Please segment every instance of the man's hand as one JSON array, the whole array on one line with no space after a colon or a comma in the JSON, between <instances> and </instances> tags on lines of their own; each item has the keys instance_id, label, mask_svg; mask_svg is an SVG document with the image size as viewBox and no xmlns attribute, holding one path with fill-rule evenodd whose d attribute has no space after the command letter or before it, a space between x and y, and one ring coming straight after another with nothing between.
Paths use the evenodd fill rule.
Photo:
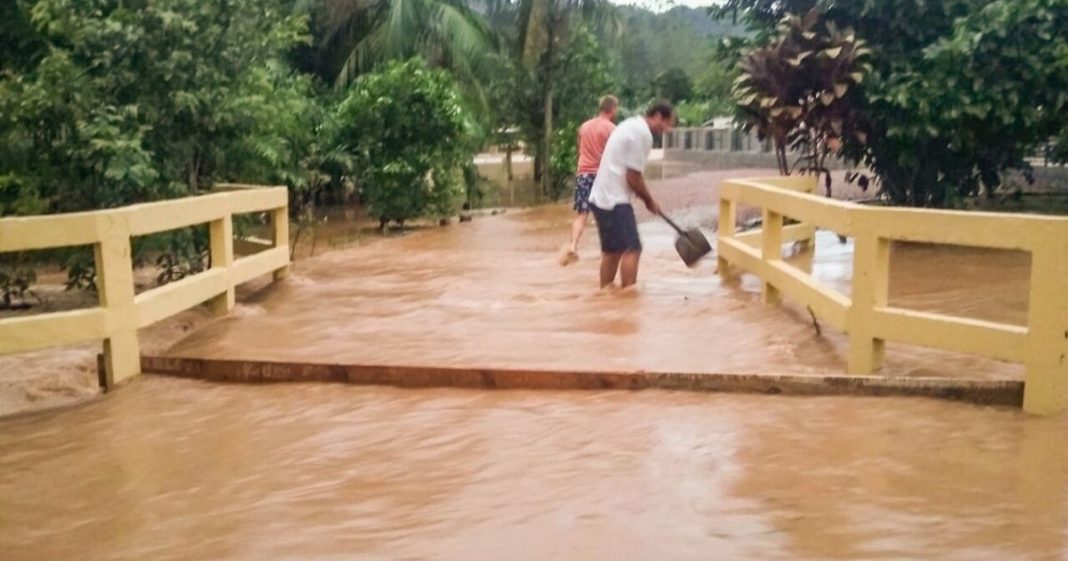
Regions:
<instances>
[{"instance_id":1,"label":"man's hand","mask_svg":"<svg viewBox=\"0 0 1068 561\"><path fill-rule=\"evenodd\" d=\"M660 210L659 206L653 198L647 187L642 173L638 171L628 169L626 173L626 179L629 187L645 204L646 208L651 212L655 214L659 214Z\"/></svg>"},{"instance_id":2,"label":"man's hand","mask_svg":"<svg viewBox=\"0 0 1068 561\"><path fill-rule=\"evenodd\" d=\"M661 209L658 203L650 197L645 201L645 206L652 214L657 215L661 215Z\"/></svg>"}]
</instances>

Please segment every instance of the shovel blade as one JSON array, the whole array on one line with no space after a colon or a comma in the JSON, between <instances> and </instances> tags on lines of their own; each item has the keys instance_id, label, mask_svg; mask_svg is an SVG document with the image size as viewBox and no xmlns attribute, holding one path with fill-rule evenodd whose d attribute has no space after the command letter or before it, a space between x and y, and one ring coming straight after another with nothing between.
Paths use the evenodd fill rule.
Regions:
<instances>
[{"instance_id":1,"label":"shovel blade","mask_svg":"<svg viewBox=\"0 0 1068 561\"><path fill-rule=\"evenodd\" d=\"M696 229L690 229L676 239L675 244L676 249L683 261L688 267L692 267L702 258L711 252L711 245L702 233Z\"/></svg>"}]
</instances>

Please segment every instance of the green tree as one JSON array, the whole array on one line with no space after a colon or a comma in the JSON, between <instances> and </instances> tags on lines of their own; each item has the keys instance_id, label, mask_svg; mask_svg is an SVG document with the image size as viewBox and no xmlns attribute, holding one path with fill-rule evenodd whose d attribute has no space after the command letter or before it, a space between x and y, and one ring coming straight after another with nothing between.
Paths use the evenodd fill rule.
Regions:
<instances>
[{"instance_id":1,"label":"green tree","mask_svg":"<svg viewBox=\"0 0 1068 561\"><path fill-rule=\"evenodd\" d=\"M165 0L132 7L113 0L39 0L31 9L33 23L48 43L48 53L31 71L7 75L0 83L0 166L7 174L5 200L22 201L4 211L26 210L26 200L40 199L45 210L62 211L100 208L196 192L216 178L232 177L236 168L247 164L226 158L228 149L252 136L268 132L262 129L280 109L295 101L288 94L304 99L305 95L291 88L275 93L273 85L297 78L278 60L303 37L303 21L284 15L276 0L223 0L207 3L196 0Z\"/></svg>"},{"instance_id":2,"label":"green tree","mask_svg":"<svg viewBox=\"0 0 1068 561\"><path fill-rule=\"evenodd\" d=\"M734 104L731 90L738 73L719 49L713 49L709 54L703 64L703 69L694 81L694 94L695 98L704 100L706 111L705 119L718 116L730 115L734 110Z\"/></svg>"},{"instance_id":3,"label":"green tree","mask_svg":"<svg viewBox=\"0 0 1068 561\"><path fill-rule=\"evenodd\" d=\"M924 49L922 58L878 77L880 82L867 90L873 117L869 130L872 145L859 158L878 173L883 191L895 202L913 205L955 206L961 197L990 193L1001 185L1005 171L1016 170L1030 171L1026 160L1038 147L1068 127L1068 0L997 0L976 9L966 17L955 20L949 33ZM891 114L907 118L890 119Z\"/></svg>"},{"instance_id":4,"label":"green tree","mask_svg":"<svg viewBox=\"0 0 1068 561\"><path fill-rule=\"evenodd\" d=\"M677 67L670 67L657 75L652 84L652 88L654 97L670 100L673 103L680 103L687 100L690 100L693 95L693 85L689 76L681 69Z\"/></svg>"},{"instance_id":5,"label":"green tree","mask_svg":"<svg viewBox=\"0 0 1068 561\"><path fill-rule=\"evenodd\" d=\"M538 85L537 89L542 107L543 123L541 127L542 138L538 144L539 175L544 192L549 193L553 190L552 161L554 134L554 119L561 85L566 83L560 77L561 58L565 57L577 38L591 39L591 33L606 33L619 27L615 10L604 0L517 0L513 2L498 2L496 10L501 10L500 4L515 9L517 36L515 54L518 66L528 74L527 78Z\"/></svg>"},{"instance_id":6,"label":"green tree","mask_svg":"<svg viewBox=\"0 0 1068 561\"><path fill-rule=\"evenodd\" d=\"M266 181L302 173L300 153L307 149L307 139L297 134L309 124L301 121L312 101L312 82L288 69L283 58L304 39L305 21L292 15L284 0L165 0L151 1L85 0L40 0L18 4L19 12L47 48L29 53L0 76L0 215L88 210L194 194L218 180ZM70 267L73 285L92 286L91 257L82 254ZM176 252L198 261L200 250ZM197 239L187 233L175 232L171 238ZM143 250L148 242L139 242L134 250ZM156 245L172 247L169 240Z\"/></svg>"},{"instance_id":7,"label":"green tree","mask_svg":"<svg viewBox=\"0 0 1068 561\"><path fill-rule=\"evenodd\" d=\"M804 172L826 173L829 192L830 180L824 162L829 153L828 144L848 134L855 134L857 90L870 66L866 61L871 52L851 28L839 29L832 23L821 22L819 10L812 9L803 17L791 15L784 18L773 41L767 46L753 50L742 59L734 93L739 107L739 116L746 127L755 129L761 138L770 138L774 143L780 174L788 175L800 167ZM803 157L794 165L788 161L789 148L801 151Z\"/></svg>"},{"instance_id":8,"label":"green tree","mask_svg":"<svg viewBox=\"0 0 1068 561\"><path fill-rule=\"evenodd\" d=\"M556 123L547 162L549 168L538 178L543 180L543 193L555 199L568 188L576 167L567 168L567 162L574 158L577 147L577 127L596 113L600 96L615 92L619 85L617 68L611 57L607 57L595 34L579 32L575 36L568 48L557 57L551 71L558 81L550 122ZM529 72L521 66L514 64L508 68L506 85L498 91L501 101L498 107L509 113L499 118L502 123L510 122L519 126L528 145L536 147L535 158L537 164L543 164L545 125L544 80L542 72Z\"/></svg>"},{"instance_id":9,"label":"green tree","mask_svg":"<svg viewBox=\"0 0 1068 561\"><path fill-rule=\"evenodd\" d=\"M700 126L710 119L719 115L713 108L713 104L708 101L687 101L675 105L675 109L677 120L677 125L684 127L695 127Z\"/></svg>"},{"instance_id":10,"label":"green tree","mask_svg":"<svg viewBox=\"0 0 1068 561\"><path fill-rule=\"evenodd\" d=\"M463 193L463 168L473 156L474 146L471 136L471 119L461 103L454 80L445 71L429 69L419 59L400 63L391 63L379 70L360 77L339 107L335 118L339 125L339 142L354 158L359 174L362 197L371 215L379 219L383 228L392 220L402 224L412 218L428 215L446 216L451 214L458 199Z\"/></svg>"},{"instance_id":11,"label":"green tree","mask_svg":"<svg viewBox=\"0 0 1068 561\"><path fill-rule=\"evenodd\" d=\"M597 112L600 97L616 90L619 84L617 67L610 58L604 56L604 51L594 34L585 34L572 42L570 48L561 61L556 73L560 78L559 99L556 120L559 126L554 133L550 165L551 170L549 198L555 200L572 188L577 165L578 127Z\"/></svg>"},{"instance_id":12,"label":"green tree","mask_svg":"<svg viewBox=\"0 0 1068 561\"><path fill-rule=\"evenodd\" d=\"M0 4L0 62L0 72L7 70L24 70L36 63L45 52L45 43L30 23L25 0L8 0Z\"/></svg>"},{"instance_id":13,"label":"green tree","mask_svg":"<svg viewBox=\"0 0 1068 561\"><path fill-rule=\"evenodd\" d=\"M806 13L815 8L826 10L829 6L827 0L727 0L709 8L709 14L718 19L730 19L745 22L758 30L767 32L774 28L786 14L801 14ZM877 2L867 2L864 9L869 9Z\"/></svg>"},{"instance_id":14,"label":"green tree","mask_svg":"<svg viewBox=\"0 0 1068 561\"><path fill-rule=\"evenodd\" d=\"M682 70L689 79L695 83L704 72L714 51L713 46L721 39L742 33L742 27L711 19L706 10L677 6L658 14L635 6L619 6L624 29L616 41L606 41L607 46L618 53L622 78L624 101L629 105L638 106L644 104L657 95L650 88L658 74L672 67ZM697 97L701 97L702 92L696 90Z\"/></svg>"},{"instance_id":15,"label":"green tree","mask_svg":"<svg viewBox=\"0 0 1068 561\"><path fill-rule=\"evenodd\" d=\"M478 68L484 57L494 49L494 39L484 19L461 0L299 0L296 5L296 11L310 14L315 41L308 65L326 79L334 82L337 88L343 89L361 75L384 63L419 56L433 66L451 69L467 86L478 86Z\"/></svg>"},{"instance_id":16,"label":"green tree","mask_svg":"<svg viewBox=\"0 0 1068 561\"><path fill-rule=\"evenodd\" d=\"M842 28L851 27L871 45L873 71L861 87L860 118L857 129L863 136L845 136L844 156L871 167L879 178L881 192L897 204L949 206L962 197L996 189L1005 171L1027 169L1025 156L1066 128L1068 74L1066 70L1068 0L884 0L869 2L826 2L815 0L729 0L720 10L741 14L766 34L776 20L788 11L801 14L813 7L826 7L825 17Z\"/></svg>"}]
</instances>

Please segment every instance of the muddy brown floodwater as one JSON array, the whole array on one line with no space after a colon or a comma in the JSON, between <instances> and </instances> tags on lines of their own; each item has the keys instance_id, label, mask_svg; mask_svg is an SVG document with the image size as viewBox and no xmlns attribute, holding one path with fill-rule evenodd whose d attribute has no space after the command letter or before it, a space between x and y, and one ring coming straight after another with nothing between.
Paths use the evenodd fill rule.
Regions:
<instances>
[{"instance_id":1,"label":"muddy brown floodwater","mask_svg":"<svg viewBox=\"0 0 1068 561\"><path fill-rule=\"evenodd\" d=\"M0 422L0 555L5 561L104 560L604 560L825 560L829 559L1056 560L1068 555L1068 438L1064 418L1035 418L1007 408L985 408L938 401L888 398L820 398L659 392L550 392L394 389L340 385L225 385L150 376L107 398L74 409Z\"/></svg>"},{"instance_id":2,"label":"muddy brown floodwater","mask_svg":"<svg viewBox=\"0 0 1068 561\"><path fill-rule=\"evenodd\" d=\"M65 410L0 420L0 557L3 561L116 560L673 560L1063 560L1068 558L1068 434L1065 417L1031 418L1014 409L900 398L811 398L703 393L415 390L330 384L231 385L147 376L102 399ZM648 247L638 292L608 295L596 292L596 235L587 237L582 263L566 269L553 265L553 253L565 237L568 212L555 206L326 254L299 264L289 280L245 299L232 317L211 322L171 350L174 355L373 364L512 366L539 368L825 373L843 368L846 348L842 334L815 335L801 310L759 305L753 278L731 287L713 276L711 262L689 271L678 263L667 226L647 221L641 226ZM891 301L897 305L1015 323L1026 318L1028 259L1017 254L902 245L892 251ZM1017 366L928 350L891 346L884 374L1019 378ZM715 174L698 183L663 183L659 196L684 225L710 226ZM851 246L821 232L814 258L803 253L792 260L822 281L848 292Z\"/></svg>"},{"instance_id":3,"label":"muddy brown floodwater","mask_svg":"<svg viewBox=\"0 0 1068 561\"><path fill-rule=\"evenodd\" d=\"M740 287L724 283L715 275L715 259L707 259L691 270L682 265L673 247L674 230L639 209L644 251L637 292L620 294L598 292L598 242L595 230L584 236L579 264L565 268L557 265L557 251L567 238L571 214L564 204L527 210L333 252L297 263L291 278L241 303L233 315L199 329L167 351L170 356L216 359L302 363L551 370L823 375L845 372L849 339L827 328L819 337L803 308L761 306L757 279L745 277ZM891 304L1021 324L1026 319L1028 262L1027 255L927 246L896 246L892 253ZM981 358L890 343L883 375L895 376L1014 380L1023 377L1020 366ZM720 180L750 174L737 172L707 172L658 182L653 191L683 227L703 227L711 239ZM820 232L815 253L796 255L791 262L812 269L815 278L848 294L852 276L852 246L828 232Z\"/></svg>"}]
</instances>

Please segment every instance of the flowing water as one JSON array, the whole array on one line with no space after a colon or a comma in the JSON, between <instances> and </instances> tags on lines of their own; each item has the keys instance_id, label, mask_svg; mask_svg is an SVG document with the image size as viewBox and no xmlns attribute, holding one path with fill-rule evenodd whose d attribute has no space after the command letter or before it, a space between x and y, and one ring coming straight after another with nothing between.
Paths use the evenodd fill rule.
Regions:
<instances>
[{"instance_id":1,"label":"flowing water","mask_svg":"<svg viewBox=\"0 0 1068 561\"><path fill-rule=\"evenodd\" d=\"M0 421L0 558L4 561L63 560L573 560L939 559L956 560L1068 560L1068 437L1064 417L1033 419L1015 410L911 399L817 398L659 392L556 392L421 390L306 384L240 386L146 376L119 391L77 408ZM582 263L565 269L553 264L569 214L551 207L400 238L301 262L290 279L241 303L233 316L204 327L171 350L172 355L371 364L502 366L541 368L823 373L844 368L846 341L840 333L816 336L803 310L760 306L754 279L724 285L713 274L713 262L688 271L671 252L671 230L653 221L641 225L647 248L639 290L625 293L596 291L595 233L587 237ZM1020 254L904 245L892 250L891 301L897 305L1013 323L1026 319L1028 259ZM884 374L1018 378L1018 366L935 351L891 345ZM791 261L842 292L849 291L851 246L821 232L815 255L799 254ZM708 224L710 192L664 193L662 199L685 224Z\"/></svg>"},{"instance_id":2,"label":"flowing water","mask_svg":"<svg viewBox=\"0 0 1068 561\"><path fill-rule=\"evenodd\" d=\"M1064 418L1033 418L1013 410L909 399L819 398L656 392L527 392L399 389L307 384L245 386L148 377L103 400L66 411L0 422L0 554L5 561L104 560L337 560L366 559L501 560L670 560L837 559L1055 560L1068 556L1068 439Z\"/></svg>"},{"instance_id":3,"label":"flowing water","mask_svg":"<svg viewBox=\"0 0 1068 561\"><path fill-rule=\"evenodd\" d=\"M663 222L648 220L640 224L645 247L637 291L598 292L597 233L586 235L579 264L564 268L556 264L557 251L566 237L571 213L559 206L494 217L330 253L298 263L291 278L242 303L232 316L199 329L169 351L170 356L340 364L714 373L828 374L845 372L849 339L827 328L819 337L805 310L792 307L767 307L759 304L759 282L746 276L739 287L721 282L711 258L691 270L682 265L673 248L674 232ZM1026 321L1028 260L1023 254L901 245L892 252L891 304L1013 323ZM1023 370L1016 365L935 350L890 344L884 374L895 376L943 376L988 379L1020 379ZM815 253L798 254L792 262L810 270L820 282L849 294L852 246L828 232L819 232ZM684 226L702 224L713 211L683 197L673 212Z\"/></svg>"}]
</instances>

